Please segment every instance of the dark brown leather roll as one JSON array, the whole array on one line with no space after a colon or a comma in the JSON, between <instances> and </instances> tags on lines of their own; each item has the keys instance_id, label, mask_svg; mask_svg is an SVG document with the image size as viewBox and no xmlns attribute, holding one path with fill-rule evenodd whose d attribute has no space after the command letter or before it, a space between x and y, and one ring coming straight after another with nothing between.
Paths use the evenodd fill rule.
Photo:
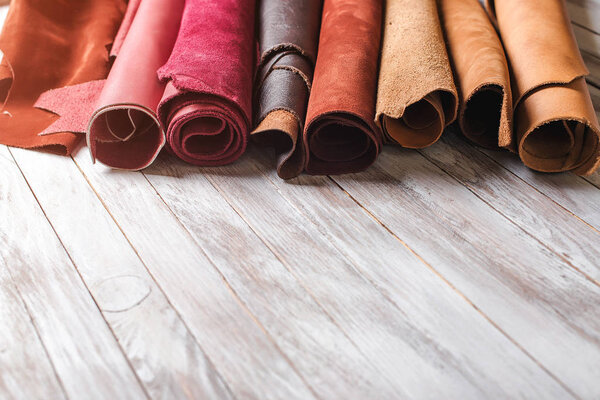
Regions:
<instances>
[{"instance_id":1,"label":"dark brown leather roll","mask_svg":"<svg viewBox=\"0 0 600 400\"><path fill-rule=\"evenodd\" d=\"M255 99L257 113L256 117L257 127L251 136L259 142L276 148L278 175L285 180L299 175L304 168L305 156L301 138L311 86L318 42L322 4L322 0L261 0L259 7L259 41L261 57L257 77Z\"/></svg>"}]
</instances>

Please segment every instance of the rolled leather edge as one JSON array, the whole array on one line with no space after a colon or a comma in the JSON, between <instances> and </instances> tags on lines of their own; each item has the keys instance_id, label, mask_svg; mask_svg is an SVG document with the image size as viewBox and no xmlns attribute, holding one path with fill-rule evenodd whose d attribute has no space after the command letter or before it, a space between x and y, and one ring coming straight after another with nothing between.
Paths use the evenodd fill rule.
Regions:
<instances>
[{"instance_id":1,"label":"rolled leather edge","mask_svg":"<svg viewBox=\"0 0 600 400\"><path fill-rule=\"evenodd\" d=\"M597 168L600 155L600 129L584 77L588 73L578 48L563 0L554 0L541 7L534 3L515 0L497 0L488 2L488 9L495 13L498 28L510 63L515 100L515 136L520 158L527 167L542 172L555 172L572 171L580 175L590 174Z\"/></svg>"},{"instance_id":2,"label":"rolled leather edge","mask_svg":"<svg viewBox=\"0 0 600 400\"><path fill-rule=\"evenodd\" d=\"M116 58L121 49L129 31L134 20L142 0L129 0L126 11L124 17L111 48L110 55L111 58Z\"/></svg>"},{"instance_id":3,"label":"rolled leather edge","mask_svg":"<svg viewBox=\"0 0 600 400\"><path fill-rule=\"evenodd\" d=\"M167 127L166 137L171 151L182 160L190 164L201 166L221 166L234 162L246 151L247 141L245 133L248 129L248 123L241 109L235 104L219 95L199 92L191 92L184 89L179 89L174 81L169 81L159 108L159 117Z\"/></svg>"},{"instance_id":4,"label":"rolled leather edge","mask_svg":"<svg viewBox=\"0 0 600 400\"><path fill-rule=\"evenodd\" d=\"M521 101L515 115L515 126L519 133L518 148L521 159L528 167L541 172L556 172L571 171L580 175L588 175L594 172L600 161L600 129L585 79L578 78L566 85L545 86L531 93Z\"/></svg>"},{"instance_id":5,"label":"rolled leather edge","mask_svg":"<svg viewBox=\"0 0 600 400\"><path fill-rule=\"evenodd\" d=\"M162 0L142 0L116 61L108 77L94 113L89 123L86 133L86 139L92 158L112 168L130 170L139 170L147 167L155 160L166 141L164 130L156 115L156 109L164 93L165 85L158 79L157 71L168 59L176 39L183 8L183 0L175 0L167 3Z\"/></svg>"},{"instance_id":6,"label":"rolled leather edge","mask_svg":"<svg viewBox=\"0 0 600 400\"><path fill-rule=\"evenodd\" d=\"M458 97L446 48L437 6L436 0L390 0L386 2L382 50L375 121L382 129L387 141L409 148L421 148L429 146L439 140L445 128L455 120L458 112Z\"/></svg>"},{"instance_id":7,"label":"rolled leather edge","mask_svg":"<svg viewBox=\"0 0 600 400\"><path fill-rule=\"evenodd\" d=\"M325 0L319 48L303 137L306 157L305 171L310 174L340 174L361 172L375 162L382 145L382 134L374 122L377 85L377 75L383 14L382 3L378 1L368 2L361 0Z\"/></svg>"},{"instance_id":8,"label":"rolled leather edge","mask_svg":"<svg viewBox=\"0 0 600 400\"><path fill-rule=\"evenodd\" d=\"M450 57L459 89L460 104L459 125L464 136L480 146L491 148L501 147L515 150L512 131L513 107L508 64L501 41L487 14L477 0L439 0L440 14L445 33Z\"/></svg>"},{"instance_id":9,"label":"rolled leather edge","mask_svg":"<svg viewBox=\"0 0 600 400\"><path fill-rule=\"evenodd\" d=\"M322 0L287 0L261 0L259 6L259 42L261 57L257 74L255 94L256 116L256 127L250 136L257 143L275 148L277 160L277 173L281 179L290 179L296 177L304 170L305 156L301 134L304 128L307 106L310 93L317 50L322 7Z\"/></svg>"}]
</instances>

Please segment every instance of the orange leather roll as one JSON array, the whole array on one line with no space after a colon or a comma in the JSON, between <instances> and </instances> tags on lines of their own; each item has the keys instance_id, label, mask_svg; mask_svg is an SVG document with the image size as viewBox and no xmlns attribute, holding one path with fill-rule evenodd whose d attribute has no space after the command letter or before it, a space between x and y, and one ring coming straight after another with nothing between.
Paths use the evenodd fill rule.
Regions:
<instances>
[{"instance_id":1,"label":"orange leather roll","mask_svg":"<svg viewBox=\"0 0 600 400\"><path fill-rule=\"evenodd\" d=\"M377 77L378 56L380 47L382 15L382 6L380 0L325 0L323 11L321 33L312 89L309 100L304 138L306 153L306 172L310 174L339 174L363 171L377 159L382 143L381 133L374 123Z\"/></svg>"},{"instance_id":2,"label":"orange leather roll","mask_svg":"<svg viewBox=\"0 0 600 400\"><path fill-rule=\"evenodd\" d=\"M501 41L490 19L477 0L440 0L440 13L451 60L460 94L459 125L464 135L476 144L491 148L500 147L511 148L513 144L512 131L513 104L508 64Z\"/></svg>"},{"instance_id":3,"label":"orange leather roll","mask_svg":"<svg viewBox=\"0 0 600 400\"><path fill-rule=\"evenodd\" d=\"M0 119L0 143L23 148L43 148L62 154L69 154L80 140L81 136L70 132L58 132L46 135L38 135L59 118L54 113L32 107L40 95L48 90L105 78L109 70L108 48L113 41L126 8L126 0L14 0L11 5L0 39L0 49L4 55L0 67L0 101L4 104Z\"/></svg>"},{"instance_id":4,"label":"orange leather roll","mask_svg":"<svg viewBox=\"0 0 600 400\"><path fill-rule=\"evenodd\" d=\"M423 148L435 143L441 136L445 127L455 120L458 107L458 97L439 19L436 0L386 0L386 4L381 61L377 100L376 121L383 130L387 140L409 148Z\"/></svg>"},{"instance_id":5,"label":"orange leather roll","mask_svg":"<svg viewBox=\"0 0 600 400\"><path fill-rule=\"evenodd\" d=\"M510 63L513 80L513 91L515 102L515 125L516 147L523 162L532 169L545 172L572 171L581 175L591 174L600 163L600 129L584 77L588 74L577 45L563 0L546 0L539 2L516 0L487 1L488 11L496 21Z\"/></svg>"}]
</instances>

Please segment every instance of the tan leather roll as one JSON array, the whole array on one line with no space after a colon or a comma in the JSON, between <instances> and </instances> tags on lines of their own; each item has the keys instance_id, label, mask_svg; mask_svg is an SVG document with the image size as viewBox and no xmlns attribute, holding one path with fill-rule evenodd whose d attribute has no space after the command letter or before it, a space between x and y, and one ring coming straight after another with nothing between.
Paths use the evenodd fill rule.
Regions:
<instances>
[{"instance_id":1,"label":"tan leather roll","mask_svg":"<svg viewBox=\"0 0 600 400\"><path fill-rule=\"evenodd\" d=\"M450 57L460 94L459 122L461 130L466 137L478 145L491 148L501 147L512 148L514 144L512 129L513 105L508 64L501 41L488 16L477 0L439 0L440 14L446 37Z\"/></svg>"},{"instance_id":2,"label":"tan leather roll","mask_svg":"<svg viewBox=\"0 0 600 400\"><path fill-rule=\"evenodd\" d=\"M376 122L383 130L387 141L394 142L409 148L423 148L435 143L441 136L444 128L455 120L458 106L458 97L446 48L437 9L436 0L387 0L385 8L384 32L376 111Z\"/></svg>"},{"instance_id":3,"label":"tan leather roll","mask_svg":"<svg viewBox=\"0 0 600 400\"><path fill-rule=\"evenodd\" d=\"M538 2L518 0L487 1L488 10L496 21L510 63L513 80L513 91L515 102L515 120L516 146L523 162L532 169L545 172L572 171L583 176L592 173L597 167L600 160L600 129L584 77L588 74L573 34L564 0L545 0L542 5Z\"/></svg>"}]
</instances>

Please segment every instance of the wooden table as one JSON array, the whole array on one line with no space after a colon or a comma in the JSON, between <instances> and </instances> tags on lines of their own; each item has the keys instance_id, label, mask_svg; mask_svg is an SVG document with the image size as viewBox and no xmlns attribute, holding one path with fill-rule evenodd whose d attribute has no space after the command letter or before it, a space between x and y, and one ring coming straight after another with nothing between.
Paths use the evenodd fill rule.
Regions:
<instances>
[{"instance_id":1,"label":"wooden table","mask_svg":"<svg viewBox=\"0 0 600 400\"><path fill-rule=\"evenodd\" d=\"M585 179L569 174L547 175L530 172L511 154L480 150L448 132L440 143L421 152L387 148L376 165L365 173L341 177L301 177L286 184L275 176L272 156L254 147L238 164L220 169L198 169L164 156L144 173L115 172L93 164L85 150L70 158L0 146L0 399L27 399L369 399L600 398L600 174ZM591 70L591 88L596 104L600 106L600 0L572 0L569 4L577 35Z\"/></svg>"}]
</instances>

